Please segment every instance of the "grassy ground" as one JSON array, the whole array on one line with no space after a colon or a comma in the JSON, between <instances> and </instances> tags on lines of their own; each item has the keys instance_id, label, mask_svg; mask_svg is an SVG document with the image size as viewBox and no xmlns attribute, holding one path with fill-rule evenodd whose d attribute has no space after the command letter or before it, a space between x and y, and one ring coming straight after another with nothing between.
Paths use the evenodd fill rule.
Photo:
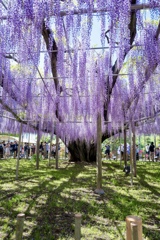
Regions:
<instances>
[{"instance_id":1,"label":"grassy ground","mask_svg":"<svg viewBox=\"0 0 160 240\"><path fill-rule=\"evenodd\" d=\"M79 164L74 164L61 161L58 171L53 166L49 168L47 160L41 161L39 170L35 170L35 162L30 160L20 160L19 180L15 181L15 172L16 160L13 159L9 160L0 160L0 240L15 239L15 226L17 213L25 212L24 240L43 240L74 239L74 214L79 212L83 215L82 224L82 239L88 240L113 239L118 240L125 239L125 217L128 215L134 215L142 217L143 225L143 235L145 240L160 240L160 163L144 162L138 161L137 166L138 176L134 180L134 185L130 187L130 176L125 176L118 161L109 161L105 160L103 163L103 188L105 192L104 196L94 195L94 190L96 186L96 169L95 165Z\"/></svg>"}]
</instances>

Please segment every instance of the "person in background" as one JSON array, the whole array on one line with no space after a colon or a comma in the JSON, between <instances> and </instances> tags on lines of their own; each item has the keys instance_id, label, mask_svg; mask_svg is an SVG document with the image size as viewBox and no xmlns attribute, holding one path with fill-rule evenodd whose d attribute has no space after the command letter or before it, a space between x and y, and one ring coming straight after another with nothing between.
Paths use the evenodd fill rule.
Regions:
<instances>
[{"instance_id":1,"label":"person in background","mask_svg":"<svg viewBox=\"0 0 160 240\"><path fill-rule=\"evenodd\" d=\"M124 159L124 144L121 144L121 159Z\"/></svg>"},{"instance_id":2,"label":"person in background","mask_svg":"<svg viewBox=\"0 0 160 240\"><path fill-rule=\"evenodd\" d=\"M25 158L24 151L24 149L22 145L20 147L20 158Z\"/></svg>"},{"instance_id":3,"label":"person in background","mask_svg":"<svg viewBox=\"0 0 160 240\"><path fill-rule=\"evenodd\" d=\"M154 163L154 155L155 147L152 141L149 148L150 156L151 159Z\"/></svg>"},{"instance_id":4,"label":"person in background","mask_svg":"<svg viewBox=\"0 0 160 240\"><path fill-rule=\"evenodd\" d=\"M14 158L18 157L17 156L18 150L18 143L15 141L13 145L13 150Z\"/></svg>"},{"instance_id":5,"label":"person in background","mask_svg":"<svg viewBox=\"0 0 160 240\"><path fill-rule=\"evenodd\" d=\"M45 141L43 145L44 155L44 159L48 158L47 157L47 143Z\"/></svg>"},{"instance_id":6,"label":"person in background","mask_svg":"<svg viewBox=\"0 0 160 240\"><path fill-rule=\"evenodd\" d=\"M106 158L109 159L110 159L110 145L106 145L105 148L106 146L105 155L106 153Z\"/></svg>"},{"instance_id":7,"label":"person in background","mask_svg":"<svg viewBox=\"0 0 160 240\"><path fill-rule=\"evenodd\" d=\"M49 148L48 142L45 142L45 147L44 145L45 153L45 155L44 153L46 160L48 158Z\"/></svg>"},{"instance_id":8,"label":"person in background","mask_svg":"<svg viewBox=\"0 0 160 240\"><path fill-rule=\"evenodd\" d=\"M130 146L128 142L127 144L127 160L131 159L130 158Z\"/></svg>"},{"instance_id":9,"label":"person in background","mask_svg":"<svg viewBox=\"0 0 160 240\"><path fill-rule=\"evenodd\" d=\"M3 145L4 144L0 143L0 159L3 158L4 148L3 150Z\"/></svg>"},{"instance_id":10,"label":"person in background","mask_svg":"<svg viewBox=\"0 0 160 240\"><path fill-rule=\"evenodd\" d=\"M31 155L31 148L28 142L27 146L28 144L28 159Z\"/></svg>"},{"instance_id":11,"label":"person in background","mask_svg":"<svg viewBox=\"0 0 160 240\"><path fill-rule=\"evenodd\" d=\"M52 144L52 149L51 147L52 155L55 159L56 153L56 144Z\"/></svg>"},{"instance_id":12,"label":"person in background","mask_svg":"<svg viewBox=\"0 0 160 240\"><path fill-rule=\"evenodd\" d=\"M5 153L6 147L5 149L6 145L4 140L2 143L3 147L3 158L5 157Z\"/></svg>"},{"instance_id":13,"label":"person in background","mask_svg":"<svg viewBox=\"0 0 160 240\"><path fill-rule=\"evenodd\" d=\"M149 144L147 144L145 148L145 161L147 157L148 161L149 159Z\"/></svg>"},{"instance_id":14,"label":"person in background","mask_svg":"<svg viewBox=\"0 0 160 240\"><path fill-rule=\"evenodd\" d=\"M5 146L5 158L7 158L7 160L10 156L10 144L8 142Z\"/></svg>"},{"instance_id":15,"label":"person in background","mask_svg":"<svg viewBox=\"0 0 160 240\"><path fill-rule=\"evenodd\" d=\"M29 144L25 143L24 148L24 156L27 160L28 158L28 145Z\"/></svg>"},{"instance_id":16,"label":"person in background","mask_svg":"<svg viewBox=\"0 0 160 240\"><path fill-rule=\"evenodd\" d=\"M160 151L158 147L155 149L155 157L156 163L159 159L159 155Z\"/></svg>"},{"instance_id":17,"label":"person in background","mask_svg":"<svg viewBox=\"0 0 160 240\"><path fill-rule=\"evenodd\" d=\"M33 143L31 146L31 156L35 154L35 145Z\"/></svg>"},{"instance_id":18,"label":"person in background","mask_svg":"<svg viewBox=\"0 0 160 240\"><path fill-rule=\"evenodd\" d=\"M44 151L43 145L43 142L41 142L39 147L39 151L42 156Z\"/></svg>"},{"instance_id":19,"label":"person in background","mask_svg":"<svg viewBox=\"0 0 160 240\"><path fill-rule=\"evenodd\" d=\"M14 145L12 141L10 144L10 154L13 158L13 149Z\"/></svg>"},{"instance_id":20,"label":"person in background","mask_svg":"<svg viewBox=\"0 0 160 240\"><path fill-rule=\"evenodd\" d=\"M46 145L47 157L48 158L50 154L50 143L47 142Z\"/></svg>"},{"instance_id":21,"label":"person in background","mask_svg":"<svg viewBox=\"0 0 160 240\"><path fill-rule=\"evenodd\" d=\"M139 160L139 147L140 146L136 145L136 160Z\"/></svg>"}]
</instances>

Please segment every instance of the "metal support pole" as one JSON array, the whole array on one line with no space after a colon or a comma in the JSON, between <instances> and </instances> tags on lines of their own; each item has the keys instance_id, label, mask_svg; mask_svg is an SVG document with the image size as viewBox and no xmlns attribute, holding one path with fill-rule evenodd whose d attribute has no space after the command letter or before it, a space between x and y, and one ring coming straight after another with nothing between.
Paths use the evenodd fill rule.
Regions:
<instances>
[{"instance_id":1,"label":"metal support pole","mask_svg":"<svg viewBox=\"0 0 160 240\"><path fill-rule=\"evenodd\" d=\"M133 168L134 172L133 170L134 176L135 178L137 175L137 171L136 156L136 143L135 130L135 126L133 126L133 134L132 138L133 152Z\"/></svg>"},{"instance_id":2,"label":"metal support pole","mask_svg":"<svg viewBox=\"0 0 160 240\"><path fill-rule=\"evenodd\" d=\"M20 125L20 129L19 138L18 151L17 161L16 170L16 179L18 179L19 166L20 154L20 146L21 142L22 130L22 126L23 126L21 121Z\"/></svg>"},{"instance_id":3,"label":"metal support pole","mask_svg":"<svg viewBox=\"0 0 160 240\"><path fill-rule=\"evenodd\" d=\"M39 124L40 124L38 121L37 126L37 141L36 154L36 168L38 171L39 167L39 151L40 137L40 128Z\"/></svg>"},{"instance_id":4,"label":"metal support pole","mask_svg":"<svg viewBox=\"0 0 160 240\"><path fill-rule=\"evenodd\" d=\"M124 160L124 165L127 166L127 140L126 137L127 139L126 134L126 130L124 125L124 150L123 154Z\"/></svg>"},{"instance_id":5,"label":"metal support pole","mask_svg":"<svg viewBox=\"0 0 160 240\"><path fill-rule=\"evenodd\" d=\"M133 152L132 139L133 139L132 126L130 126L130 172L131 182L131 186L133 186Z\"/></svg>"},{"instance_id":6,"label":"metal support pole","mask_svg":"<svg viewBox=\"0 0 160 240\"><path fill-rule=\"evenodd\" d=\"M53 133L51 133L50 142L50 146L49 159L48 165L50 166L51 155L52 153L51 154L52 147Z\"/></svg>"},{"instance_id":7,"label":"metal support pole","mask_svg":"<svg viewBox=\"0 0 160 240\"><path fill-rule=\"evenodd\" d=\"M96 188L95 193L100 194L104 194L104 190L102 188L102 159L101 148L102 132L101 118L101 114L99 113L97 117L97 190Z\"/></svg>"},{"instance_id":8,"label":"metal support pole","mask_svg":"<svg viewBox=\"0 0 160 240\"><path fill-rule=\"evenodd\" d=\"M120 150L120 167L121 165L122 160L121 147L121 133L119 131L119 138Z\"/></svg>"},{"instance_id":9,"label":"metal support pole","mask_svg":"<svg viewBox=\"0 0 160 240\"><path fill-rule=\"evenodd\" d=\"M66 140L66 136L65 138L65 147L64 152L65 162L66 160L67 151Z\"/></svg>"},{"instance_id":10,"label":"metal support pole","mask_svg":"<svg viewBox=\"0 0 160 240\"><path fill-rule=\"evenodd\" d=\"M29 124L28 126L28 155L27 153L28 158L28 160L31 155L30 141L30 133Z\"/></svg>"},{"instance_id":11,"label":"metal support pole","mask_svg":"<svg viewBox=\"0 0 160 240\"><path fill-rule=\"evenodd\" d=\"M58 163L59 153L58 155L59 151L58 149L59 147L59 138L57 134L56 137L56 169L58 169Z\"/></svg>"}]
</instances>

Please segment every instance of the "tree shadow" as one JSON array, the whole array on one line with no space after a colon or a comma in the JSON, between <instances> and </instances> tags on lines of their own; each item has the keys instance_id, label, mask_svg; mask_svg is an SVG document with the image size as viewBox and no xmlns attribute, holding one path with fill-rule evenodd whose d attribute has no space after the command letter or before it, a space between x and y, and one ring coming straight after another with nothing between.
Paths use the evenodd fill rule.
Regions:
<instances>
[{"instance_id":1,"label":"tree shadow","mask_svg":"<svg viewBox=\"0 0 160 240\"><path fill-rule=\"evenodd\" d=\"M147 239L152 240L159 240L160 238L160 229L152 229L148 227L143 226L143 232L146 238L147 236Z\"/></svg>"},{"instance_id":2,"label":"tree shadow","mask_svg":"<svg viewBox=\"0 0 160 240\"><path fill-rule=\"evenodd\" d=\"M44 166L39 170L34 170L31 176L31 169L25 166L19 170L21 171L19 181L15 181L17 188L14 195L19 194L26 194L25 197L29 200L23 199L19 201L27 202L28 206L23 211L25 212L26 216L24 232L24 239L44 240L73 239L74 237L74 215L78 212L82 213L82 228L88 226L96 228L98 224L99 231L104 232L105 239L109 239L109 232L116 228L117 239L123 239L124 234L124 230L121 225L117 224L116 219L120 222L124 222L126 216L134 214L136 206L138 206L147 210L149 205L150 208L158 211L157 204L156 202L143 201L145 199L138 200L126 192L124 193L117 192L111 188L116 184L120 187L128 184L128 177L123 177L120 166L115 164L112 165L107 163L106 166L110 165L107 173L111 175L103 178L103 188L106 193L102 196L94 194L95 184L95 169L91 168L87 168L85 164L70 165L60 169L62 170L49 169ZM15 222L16 216L19 212L15 209L8 209L5 205L1 216L8 217L10 220L9 227L6 231L7 236L3 240L8 240L15 229ZM158 230L155 229L151 231L144 230L145 237L148 235L153 236L157 234ZM136 186L133 187L135 191L140 185L144 176L140 177L140 184L136 181ZM115 172L115 168L121 170L114 176L111 172ZM151 193L156 196L157 190ZM96 237L95 235L93 239L98 239L98 234ZM46 168L49 171L46 177ZM157 218L156 224L158 225L159 218ZM5 224L2 218L1 225ZM150 215L148 219L152 219ZM86 239L88 235L85 235ZM10 193L13 194L12 190Z\"/></svg>"}]
</instances>

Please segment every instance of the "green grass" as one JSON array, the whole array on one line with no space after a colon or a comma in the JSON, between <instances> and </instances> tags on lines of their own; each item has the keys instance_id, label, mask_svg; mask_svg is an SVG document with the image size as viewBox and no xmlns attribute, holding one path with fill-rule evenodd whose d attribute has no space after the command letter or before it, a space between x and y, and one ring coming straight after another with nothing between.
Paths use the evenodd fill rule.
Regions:
<instances>
[{"instance_id":1,"label":"green grass","mask_svg":"<svg viewBox=\"0 0 160 240\"><path fill-rule=\"evenodd\" d=\"M125 176L120 166L118 161L103 161L103 188L105 193L102 197L93 193L96 187L96 166L87 164L69 164L61 160L59 170L54 169L55 162L49 169L47 160L40 161L40 170L35 170L35 161L25 160L20 160L19 181L15 180L15 174L16 160L13 159L9 160L0 160L0 240L6 240L15 239L15 232L16 218L17 214L21 212L25 213L24 240L43 240L74 239L74 214L80 212L82 215L82 240L105 239L114 239L116 240L125 239L125 227L126 229L125 219L127 215L134 215L142 217L143 227L143 236L145 240L160 240L160 163L156 163L139 161L137 164L137 178L134 178L134 184L131 188L130 181L130 176Z\"/></svg>"}]
</instances>

